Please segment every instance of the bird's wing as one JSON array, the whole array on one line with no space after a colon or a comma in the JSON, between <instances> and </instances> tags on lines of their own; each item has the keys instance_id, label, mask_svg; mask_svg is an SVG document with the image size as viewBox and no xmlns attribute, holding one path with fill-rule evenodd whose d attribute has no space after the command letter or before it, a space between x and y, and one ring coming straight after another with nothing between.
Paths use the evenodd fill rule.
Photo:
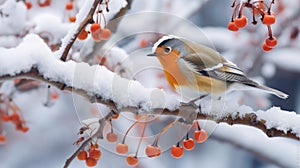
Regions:
<instances>
[{"instance_id":1,"label":"bird's wing","mask_svg":"<svg viewBox=\"0 0 300 168\"><path fill-rule=\"evenodd\" d=\"M201 52L199 53L193 53L180 58L178 59L183 59L186 64L188 64L192 71L199 74L206 76L207 76L220 80L228 82L236 82L241 83L252 86L256 86L258 84L245 76L244 72L233 63L221 56L216 52L212 54L211 52L210 54Z\"/></svg>"}]
</instances>

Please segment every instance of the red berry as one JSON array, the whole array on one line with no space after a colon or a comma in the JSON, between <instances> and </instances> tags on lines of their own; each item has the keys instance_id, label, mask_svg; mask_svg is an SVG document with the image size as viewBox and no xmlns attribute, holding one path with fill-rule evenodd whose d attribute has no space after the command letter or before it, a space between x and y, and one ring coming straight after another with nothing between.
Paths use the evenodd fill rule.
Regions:
<instances>
[{"instance_id":1,"label":"red berry","mask_svg":"<svg viewBox=\"0 0 300 168\"><path fill-rule=\"evenodd\" d=\"M92 149L98 149L99 147L97 143L93 144L89 147Z\"/></svg>"},{"instance_id":2,"label":"red berry","mask_svg":"<svg viewBox=\"0 0 300 168\"><path fill-rule=\"evenodd\" d=\"M16 129L17 130L22 131L23 125L21 121L16 121L18 122L14 122Z\"/></svg>"},{"instance_id":3,"label":"red berry","mask_svg":"<svg viewBox=\"0 0 300 168\"><path fill-rule=\"evenodd\" d=\"M32 8L32 3L30 2L25 1L25 4L28 10Z\"/></svg>"},{"instance_id":4,"label":"red berry","mask_svg":"<svg viewBox=\"0 0 300 168\"><path fill-rule=\"evenodd\" d=\"M28 126L23 126L21 129L21 131L25 133L28 132L29 128Z\"/></svg>"},{"instance_id":5,"label":"red berry","mask_svg":"<svg viewBox=\"0 0 300 168\"><path fill-rule=\"evenodd\" d=\"M89 151L89 157L90 157L97 160L100 159L101 155L102 155L101 151L97 148L90 148Z\"/></svg>"},{"instance_id":6,"label":"red berry","mask_svg":"<svg viewBox=\"0 0 300 168\"><path fill-rule=\"evenodd\" d=\"M87 158L87 152L84 150L83 150L79 152L77 156L78 160L86 160Z\"/></svg>"},{"instance_id":7,"label":"red berry","mask_svg":"<svg viewBox=\"0 0 300 168\"><path fill-rule=\"evenodd\" d=\"M126 154L128 151L128 145L122 143L118 143L120 144L117 144L116 148L116 152L119 154Z\"/></svg>"},{"instance_id":8,"label":"red berry","mask_svg":"<svg viewBox=\"0 0 300 168\"><path fill-rule=\"evenodd\" d=\"M66 10L72 10L73 8L73 2L67 2L67 3L65 7Z\"/></svg>"},{"instance_id":9,"label":"red berry","mask_svg":"<svg viewBox=\"0 0 300 168\"><path fill-rule=\"evenodd\" d=\"M85 40L88 36L88 32L86 30L82 30L79 34L77 38L80 40Z\"/></svg>"},{"instance_id":10,"label":"red berry","mask_svg":"<svg viewBox=\"0 0 300 168\"><path fill-rule=\"evenodd\" d=\"M187 139L184 139L183 141L183 145L184 149L189 150L187 151L192 150L193 150L195 146L194 140L191 138Z\"/></svg>"},{"instance_id":11,"label":"red berry","mask_svg":"<svg viewBox=\"0 0 300 168\"><path fill-rule=\"evenodd\" d=\"M239 30L238 26L237 28L234 22L229 22L228 25L228 29L231 31L238 31Z\"/></svg>"},{"instance_id":12,"label":"red berry","mask_svg":"<svg viewBox=\"0 0 300 168\"><path fill-rule=\"evenodd\" d=\"M100 30L97 31L93 32L92 31L91 35L94 41L96 42L100 42L101 41L100 34Z\"/></svg>"},{"instance_id":13,"label":"red berry","mask_svg":"<svg viewBox=\"0 0 300 168\"><path fill-rule=\"evenodd\" d=\"M271 50L273 49L269 47L265 44L267 43L264 43L262 47L262 49L266 52L270 51Z\"/></svg>"},{"instance_id":14,"label":"red berry","mask_svg":"<svg viewBox=\"0 0 300 168\"><path fill-rule=\"evenodd\" d=\"M143 39L139 42L139 46L142 48L144 48L148 46L148 41L144 39Z\"/></svg>"},{"instance_id":15,"label":"red berry","mask_svg":"<svg viewBox=\"0 0 300 168\"><path fill-rule=\"evenodd\" d=\"M91 157L88 157L86 160L86 165L89 167L93 167L97 165L97 160Z\"/></svg>"},{"instance_id":16,"label":"red berry","mask_svg":"<svg viewBox=\"0 0 300 168\"><path fill-rule=\"evenodd\" d=\"M171 149L171 156L175 158L181 158L183 156L184 152L184 151L183 147L173 145Z\"/></svg>"},{"instance_id":17,"label":"red berry","mask_svg":"<svg viewBox=\"0 0 300 168\"><path fill-rule=\"evenodd\" d=\"M20 117L18 113L14 113L10 115L10 120L14 122L19 122L20 121Z\"/></svg>"},{"instance_id":18,"label":"red berry","mask_svg":"<svg viewBox=\"0 0 300 168\"><path fill-rule=\"evenodd\" d=\"M74 16L70 16L69 19L70 22L75 22L76 21L76 17Z\"/></svg>"},{"instance_id":19,"label":"red berry","mask_svg":"<svg viewBox=\"0 0 300 168\"><path fill-rule=\"evenodd\" d=\"M269 48L272 48L276 46L277 45L277 41L276 37L272 36L274 37L270 37L266 38L265 43Z\"/></svg>"},{"instance_id":20,"label":"red berry","mask_svg":"<svg viewBox=\"0 0 300 168\"><path fill-rule=\"evenodd\" d=\"M145 152L148 157L155 157L160 155L161 153L161 148L158 146L148 145L146 148Z\"/></svg>"},{"instance_id":21,"label":"red berry","mask_svg":"<svg viewBox=\"0 0 300 168\"><path fill-rule=\"evenodd\" d=\"M119 118L119 114L113 114L112 117L112 119L118 119Z\"/></svg>"},{"instance_id":22,"label":"red berry","mask_svg":"<svg viewBox=\"0 0 300 168\"><path fill-rule=\"evenodd\" d=\"M94 33L99 30L101 30L101 27L99 23L93 23L92 25L91 23L90 30L93 34ZM99 33L100 33L100 32L99 31Z\"/></svg>"},{"instance_id":23,"label":"red berry","mask_svg":"<svg viewBox=\"0 0 300 168\"><path fill-rule=\"evenodd\" d=\"M38 0L38 4L40 7L44 7L52 5L51 4L51 0Z\"/></svg>"},{"instance_id":24,"label":"red berry","mask_svg":"<svg viewBox=\"0 0 300 168\"><path fill-rule=\"evenodd\" d=\"M105 28L106 29L101 30L100 34L100 38L104 40L108 40L109 39L111 35L111 31L109 29Z\"/></svg>"},{"instance_id":25,"label":"red berry","mask_svg":"<svg viewBox=\"0 0 300 168\"><path fill-rule=\"evenodd\" d=\"M6 137L5 136L0 134L0 143L5 143L6 141Z\"/></svg>"},{"instance_id":26,"label":"red berry","mask_svg":"<svg viewBox=\"0 0 300 168\"><path fill-rule=\"evenodd\" d=\"M201 129L202 130L198 130L194 132L194 138L197 143L202 143L206 141L208 136L207 137L207 132L205 130Z\"/></svg>"},{"instance_id":27,"label":"red berry","mask_svg":"<svg viewBox=\"0 0 300 168\"><path fill-rule=\"evenodd\" d=\"M9 122L11 119L9 115L5 114L2 116L2 120L5 122Z\"/></svg>"},{"instance_id":28,"label":"red berry","mask_svg":"<svg viewBox=\"0 0 300 168\"><path fill-rule=\"evenodd\" d=\"M52 100L56 100L59 96L60 95L56 92L51 92L50 96Z\"/></svg>"},{"instance_id":29,"label":"red berry","mask_svg":"<svg viewBox=\"0 0 300 168\"><path fill-rule=\"evenodd\" d=\"M265 14L263 18L263 22L262 20L263 24L268 25L274 24L276 20L275 14L273 13L271 14Z\"/></svg>"},{"instance_id":30,"label":"red berry","mask_svg":"<svg viewBox=\"0 0 300 168\"><path fill-rule=\"evenodd\" d=\"M106 137L107 141L112 143L117 141L118 139L118 135L112 132L111 132L107 134Z\"/></svg>"},{"instance_id":31,"label":"red berry","mask_svg":"<svg viewBox=\"0 0 300 168\"><path fill-rule=\"evenodd\" d=\"M239 18L238 17L234 19L235 26L238 28L242 28L246 26L247 22L247 18L244 16L243 16Z\"/></svg>"},{"instance_id":32,"label":"red berry","mask_svg":"<svg viewBox=\"0 0 300 168\"><path fill-rule=\"evenodd\" d=\"M128 157L127 155L126 162L129 166L133 166L132 167L137 165L139 161L137 157L132 155L129 155Z\"/></svg>"}]
</instances>

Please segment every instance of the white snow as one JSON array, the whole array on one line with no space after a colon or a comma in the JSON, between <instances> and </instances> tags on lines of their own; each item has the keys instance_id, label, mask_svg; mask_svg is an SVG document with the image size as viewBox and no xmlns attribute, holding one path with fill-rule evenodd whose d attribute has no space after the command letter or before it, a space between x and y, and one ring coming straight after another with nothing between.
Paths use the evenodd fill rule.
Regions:
<instances>
[{"instance_id":1,"label":"white snow","mask_svg":"<svg viewBox=\"0 0 300 168\"><path fill-rule=\"evenodd\" d=\"M295 48L280 48L276 49L273 49L275 50L271 52L266 54L265 58L266 60L271 62L284 69L287 70L298 72L300 71L300 58L299 56L300 50Z\"/></svg>"},{"instance_id":2,"label":"white snow","mask_svg":"<svg viewBox=\"0 0 300 168\"><path fill-rule=\"evenodd\" d=\"M265 77L269 78L273 77L276 73L276 66L272 63L266 62L268 63L265 63L262 67L262 73Z\"/></svg>"},{"instance_id":3,"label":"white snow","mask_svg":"<svg viewBox=\"0 0 300 168\"><path fill-rule=\"evenodd\" d=\"M63 23L60 17L52 14L46 13L44 14L42 14L38 15L32 19L32 24L31 22L33 28L32 33L39 34L45 33L49 34L50 38L49 40L52 42L60 42L60 41L65 35L71 27L73 25L69 23Z\"/></svg>"},{"instance_id":4,"label":"white snow","mask_svg":"<svg viewBox=\"0 0 300 168\"><path fill-rule=\"evenodd\" d=\"M62 39L62 44L59 51L56 52L56 57L59 58L62 54L65 49L65 48L76 32L80 24L81 24L88 14L93 4L94 0L86 0L80 9L77 15L76 16L76 20L75 22L69 30L67 35ZM103 12L108 22L122 7L126 6L127 2L124 0L120 0L118 1L112 1L109 6L110 11L108 14L104 9Z\"/></svg>"},{"instance_id":5,"label":"white snow","mask_svg":"<svg viewBox=\"0 0 300 168\"><path fill-rule=\"evenodd\" d=\"M63 62L56 59L51 51L45 43L36 35L31 34L26 36L21 44L15 48L11 49L0 48L1 55L0 60L0 75L14 75L21 72L27 72L33 67L37 67L40 73L46 78L53 81L58 81L64 83L68 86L72 86L78 89L82 89L86 91L91 95L99 95L105 100L112 100L118 103L118 107L123 107L132 106L139 107L143 110L148 111L154 108L166 108L172 110L176 109L179 105L178 100L169 96L164 96L165 94L163 90L157 89L150 89L144 88L141 84L136 81L131 81L120 77L103 66L99 66L97 65L91 66L86 63L76 63L73 61Z\"/></svg>"},{"instance_id":6,"label":"white snow","mask_svg":"<svg viewBox=\"0 0 300 168\"><path fill-rule=\"evenodd\" d=\"M264 133L257 129L250 127L239 125L235 125L231 126L227 124L220 124L216 125L213 123L208 124L213 128L213 132L212 136L221 141L224 141L234 145L236 148L243 149L243 148L253 154L261 158L267 159L284 167L299 167L299 143L288 139L280 138L271 138L267 137Z\"/></svg>"},{"instance_id":7,"label":"white snow","mask_svg":"<svg viewBox=\"0 0 300 168\"><path fill-rule=\"evenodd\" d=\"M53 81L58 81L75 88L84 90L91 95L98 95L105 100L114 100L119 108L130 106L140 107L140 112L147 112L154 108L166 108L172 110L178 108L179 102L175 97L166 95L164 91L159 89L151 89L143 87L139 82L125 79L113 73L103 66L99 66L97 65L91 66L86 63L76 63L72 61L64 62L57 60L46 44L36 35L30 34L25 37L23 42L20 45L13 49L0 48L1 55L0 60L0 75L14 75L21 72L27 72L33 67L38 68L40 73L46 78ZM292 132L300 136L300 117L294 113L283 111L278 108L273 108L265 112L263 111L257 111L258 118L265 120L267 128L276 128L285 132L292 130ZM240 117L253 111L245 106L240 107L232 97L224 99L226 101L212 100L208 99L201 102L203 113L214 115L218 118L230 115L234 116L238 113Z\"/></svg>"},{"instance_id":8,"label":"white snow","mask_svg":"<svg viewBox=\"0 0 300 168\"><path fill-rule=\"evenodd\" d=\"M5 3L0 6L1 11L3 12L4 16L0 16L0 35L5 35L22 34L26 25L26 8L22 1L17 2L12 0L7 0Z\"/></svg>"},{"instance_id":9,"label":"white snow","mask_svg":"<svg viewBox=\"0 0 300 168\"><path fill-rule=\"evenodd\" d=\"M72 27L69 29L68 33L62 40L62 44L60 48L61 49L56 52L56 57L59 58L60 58L67 45L72 38L73 36L76 32L78 27L79 27L80 23L82 23L85 18L88 14L88 13L92 6L94 1L92 0L86 0L84 4L82 6L80 10L76 16L76 20Z\"/></svg>"},{"instance_id":10,"label":"white snow","mask_svg":"<svg viewBox=\"0 0 300 168\"><path fill-rule=\"evenodd\" d=\"M281 130L286 133L289 131L293 131L291 132L294 133L299 137L300 137L300 116L295 113L296 112L291 112L285 111L280 109L280 107L273 107L266 111L259 111L255 112L258 114L258 119L262 119L266 121L266 123L265 124L268 129L271 128L276 128L279 130Z\"/></svg>"},{"instance_id":11,"label":"white snow","mask_svg":"<svg viewBox=\"0 0 300 168\"><path fill-rule=\"evenodd\" d=\"M206 98L201 101L201 112L215 117L214 119L217 120L228 116L232 116L234 118L238 117L242 118L247 114L255 113L258 120L265 121L265 125L267 129L274 128L281 130L286 133L290 131L300 137L300 116L293 112L282 110L278 107L273 107L265 111L261 110L255 111L250 107L245 105L239 106L236 99L230 95L222 100L217 100Z\"/></svg>"}]
</instances>

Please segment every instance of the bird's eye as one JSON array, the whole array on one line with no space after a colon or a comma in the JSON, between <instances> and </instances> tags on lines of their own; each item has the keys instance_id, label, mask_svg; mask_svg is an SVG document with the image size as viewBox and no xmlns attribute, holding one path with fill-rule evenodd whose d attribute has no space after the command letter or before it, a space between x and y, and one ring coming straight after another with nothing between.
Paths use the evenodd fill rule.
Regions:
<instances>
[{"instance_id":1,"label":"bird's eye","mask_svg":"<svg viewBox=\"0 0 300 168\"><path fill-rule=\"evenodd\" d=\"M169 54L171 51L172 50L171 47L165 47L164 50L165 53Z\"/></svg>"}]
</instances>

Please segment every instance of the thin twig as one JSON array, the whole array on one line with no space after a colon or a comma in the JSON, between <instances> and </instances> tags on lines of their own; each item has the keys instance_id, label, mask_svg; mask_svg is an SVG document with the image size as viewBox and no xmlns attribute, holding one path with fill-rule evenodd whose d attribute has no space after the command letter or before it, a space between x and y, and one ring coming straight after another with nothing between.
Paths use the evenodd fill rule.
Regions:
<instances>
[{"instance_id":1,"label":"thin twig","mask_svg":"<svg viewBox=\"0 0 300 168\"><path fill-rule=\"evenodd\" d=\"M99 3L102 3L103 0L95 0L92 7L89 12L85 19L83 21L79 26L77 29L76 33L74 34L69 42L65 48L61 57L60 60L65 61L66 61L68 53L69 53L69 51L73 45L76 39L79 34L86 26L88 24L93 22L93 16L95 12L95 10L96 10Z\"/></svg>"},{"instance_id":2,"label":"thin twig","mask_svg":"<svg viewBox=\"0 0 300 168\"><path fill-rule=\"evenodd\" d=\"M107 26L108 29L113 33L115 33L122 19L120 18L125 15L127 11L131 8L131 3L132 5L133 0L127 0L127 5L119 10L119 12L112 18ZM103 40L98 43L95 43L94 47L93 45L93 52L86 56L84 57L87 58L94 58L97 53L104 45L107 41L105 40ZM87 60L83 60L86 62L87 62ZM111 22L112 21L114 22Z\"/></svg>"},{"instance_id":3,"label":"thin twig","mask_svg":"<svg viewBox=\"0 0 300 168\"><path fill-rule=\"evenodd\" d=\"M106 121L111 117L111 113L108 114L104 117L99 120L99 125L100 125L96 132L81 144L81 145L66 161L64 167L65 168L69 167L69 166L74 159L79 153L81 151L95 138L103 139L103 131L105 124Z\"/></svg>"}]
</instances>

